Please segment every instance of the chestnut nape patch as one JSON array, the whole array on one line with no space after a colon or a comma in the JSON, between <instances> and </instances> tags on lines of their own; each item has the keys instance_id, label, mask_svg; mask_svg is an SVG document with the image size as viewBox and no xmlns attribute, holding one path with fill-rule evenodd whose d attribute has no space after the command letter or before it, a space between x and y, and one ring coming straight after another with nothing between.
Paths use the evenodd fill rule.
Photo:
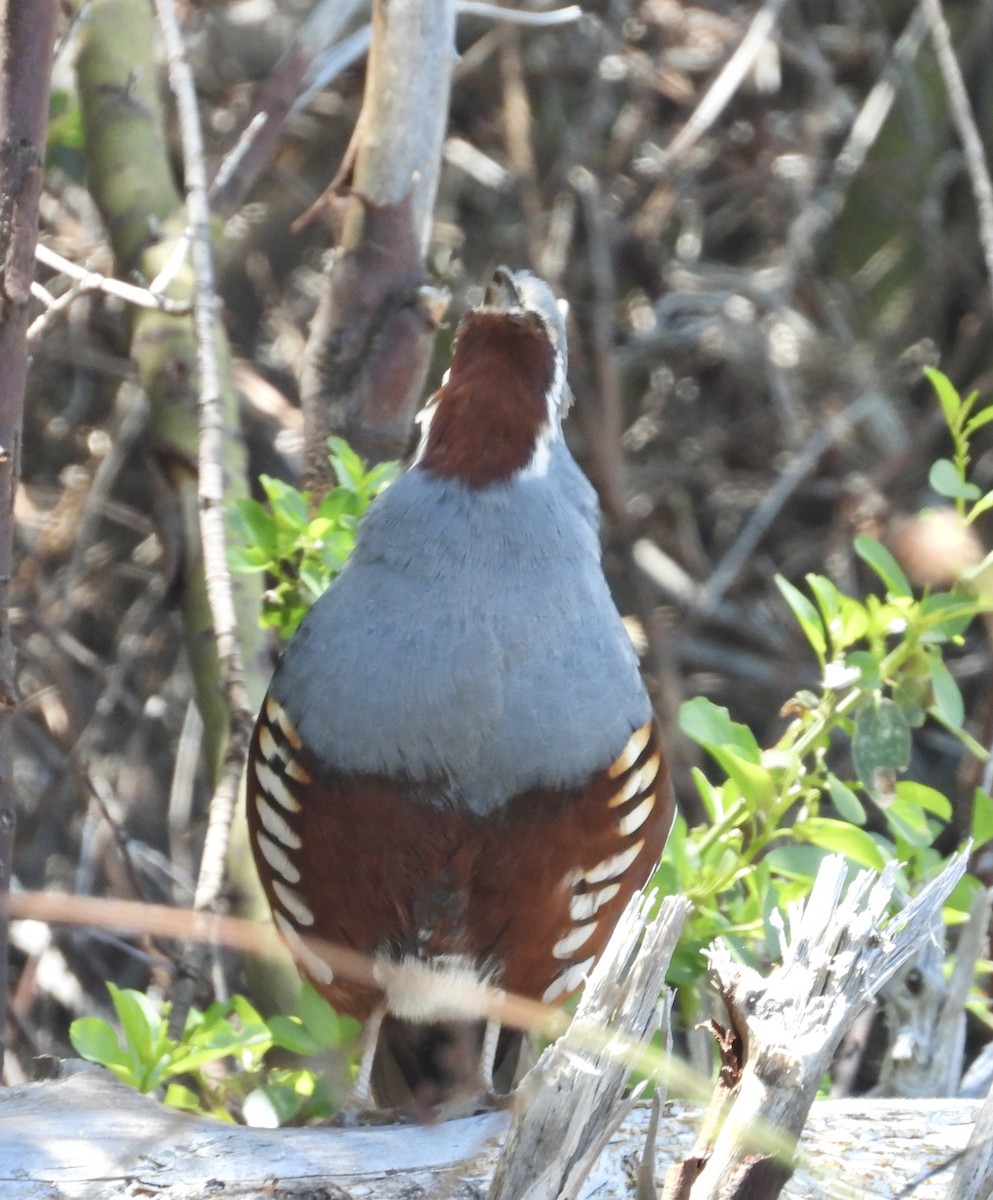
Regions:
<instances>
[{"instance_id":1,"label":"chestnut nape patch","mask_svg":"<svg viewBox=\"0 0 993 1200\"><path fill-rule=\"evenodd\" d=\"M419 465L439 476L458 478L471 487L482 487L506 480L530 462L539 436L548 421L547 394L554 376L554 350L540 321L531 315L482 312L471 312L463 321L457 337L449 379L435 396L427 444Z\"/></svg>"}]
</instances>

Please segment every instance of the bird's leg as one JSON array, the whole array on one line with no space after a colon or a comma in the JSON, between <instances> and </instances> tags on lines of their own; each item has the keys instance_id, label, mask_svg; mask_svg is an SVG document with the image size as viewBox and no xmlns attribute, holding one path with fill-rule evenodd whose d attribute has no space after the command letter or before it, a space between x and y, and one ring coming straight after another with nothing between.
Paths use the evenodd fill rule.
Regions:
<instances>
[{"instance_id":1,"label":"bird's leg","mask_svg":"<svg viewBox=\"0 0 993 1200\"><path fill-rule=\"evenodd\" d=\"M374 1010L365 1025L362 1042L362 1054L358 1074L353 1089L349 1107L361 1109L374 1107L371 1089L371 1076L381 1028L387 1010L384 1003Z\"/></svg>"},{"instance_id":2,"label":"bird's leg","mask_svg":"<svg viewBox=\"0 0 993 1200\"><path fill-rule=\"evenodd\" d=\"M493 1070L501 1029L501 1023L491 1017L486 1024L479 1062L478 1073L480 1086L484 1095L488 1097L493 1095L494 1089Z\"/></svg>"}]
</instances>

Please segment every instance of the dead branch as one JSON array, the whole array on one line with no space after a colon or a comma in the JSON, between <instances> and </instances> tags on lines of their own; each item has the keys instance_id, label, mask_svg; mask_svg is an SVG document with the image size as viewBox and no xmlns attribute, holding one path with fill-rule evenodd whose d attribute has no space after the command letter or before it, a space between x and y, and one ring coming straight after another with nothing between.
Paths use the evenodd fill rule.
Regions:
<instances>
[{"instance_id":1,"label":"dead branch","mask_svg":"<svg viewBox=\"0 0 993 1200\"><path fill-rule=\"evenodd\" d=\"M629 1111L632 1102L623 1103L623 1091L630 1073L631 1049L647 1044L663 1019L660 1003L665 976L690 904L679 897L666 898L658 915L649 923L651 900L638 894L626 909L586 986L581 1003L568 1032L548 1049L522 1082L514 1099L518 1114L499 1163L488 1196L492 1200L555 1200L576 1195L606 1144ZM668 1002L664 1002L664 1040L668 1041ZM603 1044L603 1030L611 1031L611 1042Z\"/></svg>"},{"instance_id":2,"label":"dead branch","mask_svg":"<svg viewBox=\"0 0 993 1200\"><path fill-rule=\"evenodd\" d=\"M166 47L170 83L176 99L182 141L188 217L190 225L194 274L194 326L196 338L199 388L198 505L205 578L216 644L220 683L228 708L228 736L222 771L211 800L207 831L194 898L194 910L201 912L213 910L222 886L229 839L254 713L248 697L231 576L227 563L225 505L228 499L224 468L225 433L221 375L215 326L218 303L215 290L207 177L195 87L172 0L156 0L156 8ZM176 1037L182 1032L202 968L204 949L198 944L188 947L189 962L179 972L170 1017L170 1032Z\"/></svg>"},{"instance_id":3,"label":"dead branch","mask_svg":"<svg viewBox=\"0 0 993 1200\"><path fill-rule=\"evenodd\" d=\"M950 860L944 871L894 918L885 917L896 881L897 864L891 863L879 877L872 871L861 871L842 897L848 871L844 858L831 855L823 861L806 904L790 912L790 940L783 945L783 964L766 980L734 961L730 949L719 941L710 952L712 971L731 1018L726 1064L693 1157L669 1174L665 1200L714 1200L748 1196L750 1200L775 1200L792 1173L794 1151L815 1094L840 1040L853 1019L929 936L942 904L965 871L968 856L963 851Z\"/></svg>"},{"instance_id":4,"label":"dead branch","mask_svg":"<svg viewBox=\"0 0 993 1200\"><path fill-rule=\"evenodd\" d=\"M921 0L921 6L930 22L931 36L947 94L952 117L961 141L978 214L980 241L987 269L987 281L993 295L993 182L990 178L983 141L976 124L940 0Z\"/></svg>"},{"instance_id":5,"label":"dead branch","mask_svg":"<svg viewBox=\"0 0 993 1200\"><path fill-rule=\"evenodd\" d=\"M0 1072L3 1066L4 1018L7 1000L7 928L1 904L11 882L15 813L12 773L12 718L16 700L13 645L10 624L10 583L13 570L13 511L20 470L20 445L28 360L26 335L43 172L49 84L57 7L55 0L0 0L0 511L4 515L0 521Z\"/></svg>"},{"instance_id":6,"label":"dead branch","mask_svg":"<svg viewBox=\"0 0 993 1200\"><path fill-rule=\"evenodd\" d=\"M447 121L455 20L454 0L376 0L373 11L373 33L351 190L345 202L342 233L312 325L302 381L308 483L320 493L330 484L326 439L332 433L343 434L367 459L397 458L406 452L413 418L427 372L435 327L447 307L444 297L428 283L424 264Z\"/></svg>"}]
</instances>

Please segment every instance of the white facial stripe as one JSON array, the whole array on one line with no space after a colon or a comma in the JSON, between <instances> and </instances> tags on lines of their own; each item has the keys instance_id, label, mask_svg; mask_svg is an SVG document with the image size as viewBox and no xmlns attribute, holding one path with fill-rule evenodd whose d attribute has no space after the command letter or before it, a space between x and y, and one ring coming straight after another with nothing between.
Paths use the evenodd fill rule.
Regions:
<instances>
[{"instance_id":1,"label":"white facial stripe","mask_svg":"<svg viewBox=\"0 0 993 1200\"><path fill-rule=\"evenodd\" d=\"M299 883L301 876L299 871L283 848L264 833L259 833L256 842L258 848L269 865L290 884Z\"/></svg>"},{"instance_id":2,"label":"white facial stripe","mask_svg":"<svg viewBox=\"0 0 993 1200\"><path fill-rule=\"evenodd\" d=\"M566 376L566 357L563 346L557 345L557 338L548 333L549 339L555 351L555 361L553 379L547 398L549 424L556 435L561 436L561 421L563 413L568 410L570 398Z\"/></svg>"},{"instance_id":3,"label":"white facial stripe","mask_svg":"<svg viewBox=\"0 0 993 1200\"><path fill-rule=\"evenodd\" d=\"M593 966L594 958L590 957L580 963L570 966L556 977L546 990L542 997L543 1003L551 1003L581 987L588 970Z\"/></svg>"},{"instance_id":4,"label":"white facial stripe","mask_svg":"<svg viewBox=\"0 0 993 1200\"><path fill-rule=\"evenodd\" d=\"M550 453L549 444L551 439L547 426L540 434L531 458L527 465L520 470L519 475L521 479L539 478L547 475L550 461Z\"/></svg>"},{"instance_id":5,"label":"white facial stripe","mask_svg":"<svg viewBox=\"0 0 993 1200\"><path fill-rule=\"evenodd\" d=\"M295 958L304 969L313 979L326 984L333 982L333 973L327 962L311 949L306 944L284 915L275 909L273 915L276 926L285 937Z\"/></svg>"},{"instance_id":6,"label":"white facial stripe","mask_svg":"<svg viewBox=\"0 0 993 1200\"><path fill-rule=\"evenodd\" d=\"M298 892L284 884L278 879L273 879L271 883L276 896L282 906L298 925L306 927L314 924L315 917Z\"/></svg>"},{"instance_id":7,"label":"white facial stripe","mask_svg":"<svg viewBox=\"0 0 993 1200\"><path fill-rule=\"evenodd\" d=\"M416 415L414 419L420 430L419 442L413 460L413 464L419 462L426 450L430 432L431 423L437 411L440 394L440 390L433 394L424 406ZM450 367L442 378L442 388L447 383L450 375Z\"/></svg>"},{"instance_id":8,"label":"white facial stripe","mask_svg":"<svg viewBox=\"0 0 993 1200\"><path fill-rule=\"evenodd\" d=\"M292 795L283 780L267 764L260 762L255 762L255 771L259 786L268 798L272 800L287 812L295 813L301 811L301 805Z\"/></svg>"},{"instance_id":9,"label":"white facial stripe","mask_svg":"<svg viewBox=\"0 0 993 1200\"><path fill-rule=\"evenodd\" d=\"M601 907L615 897L620 890L620 884L612 883L594 891L590 891L574 894L570 901L570 918L576 922L585 921L595 916Z\"/></svg>"},{"instance_id":10,"label":"white facial stripe","mask_svg":"<svg viewBox=\"0 0 993 1200\"><path fill-rule=\"evenodd\" d=\"M287 850L299 850L302 845L301 839L291 828L283 816L276 811L262 796L257 796L255 800L258 817L264 829L279 843Z\"/></svg>"},{"instance_id":11,"label":"white facial stripe","mask_svg":"<svg viewBox=\"0 0 993 1200\"><path fill-rule=\"evenodd\" d=\"M608 778L614 779L630 769L637 760L647 744L651 735L652 725L650 722L633 732L622 752L607 771Z\"/></svg>"},{"instance_id":12,"label":"white facial stripe","mask_svg":"<svg viewBox=\"0 0 993 1200\"><path fill-rule=\"evenodd\" d=\"M655 801L654 794L649 793L641 803L619 821L618 828L622 835L627 836L637 831L644 823L654 807Z\"/></svg>"},{"instance_id":13,"label":"white facial stripe","mask_svg":"<svg viewBox=\"0 0 993 1200\"><path fill-rule=\"evenodd\" d=\"M569 960L575 952L587 943L596 930L597 926L595 920L576 927L557 942L552 949L552 956L560 960Z\"/></svg>"},{"instance_id":14,"label":"white facial stripe","mask_svg":"<svg viewBox=\"0 0 993 1200\"><path fill-rule=\"evenodd\" d=\"M644 844L644 839L640 839L629 848L603 861L595 867L585 872L585 877L588 883L595 884L618 878L630 867L638 856Z\"/></svg>"}]
</instances>

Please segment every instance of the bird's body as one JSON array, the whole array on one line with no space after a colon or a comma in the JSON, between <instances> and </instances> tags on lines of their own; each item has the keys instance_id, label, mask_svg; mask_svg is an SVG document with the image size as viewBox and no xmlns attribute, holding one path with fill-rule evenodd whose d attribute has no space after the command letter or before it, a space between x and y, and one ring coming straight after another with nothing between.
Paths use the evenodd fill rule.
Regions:
<instances>
[{"instance_id":1,"label":"bird's body","mask_svg":"<svg viewBox=\"0 0 993 1200\"><path fill-rule=\"evenodd\" d=\"M334 1005L365 1020L382 1000L374 990L337 978L298 940L301 933L394 961L419 960L438 968L438 989L391 1001L376 1076L378 1099L397 1099L396 1078L422 1109L466 1085L462 1058L478 1057L483 1029L445 1008L445 978L473 977L546 1002L560 1000L579 987L634 888L644 884L657 862L673 815L668 780L637 661L601 571L595 495L564 444L558 426L564 394L564 330L548 289L531 276L502 274L496 302L468 315L460 328L450 377L424 411L422 444L413 465L369 508L348 564L304 620L277 669L253 738L248 777L250 827L255 855L277 923L295 947L301 967ZM467 1031L465 1046L451 1036L453 1023Z\"/></svg>"}]
</instances>

